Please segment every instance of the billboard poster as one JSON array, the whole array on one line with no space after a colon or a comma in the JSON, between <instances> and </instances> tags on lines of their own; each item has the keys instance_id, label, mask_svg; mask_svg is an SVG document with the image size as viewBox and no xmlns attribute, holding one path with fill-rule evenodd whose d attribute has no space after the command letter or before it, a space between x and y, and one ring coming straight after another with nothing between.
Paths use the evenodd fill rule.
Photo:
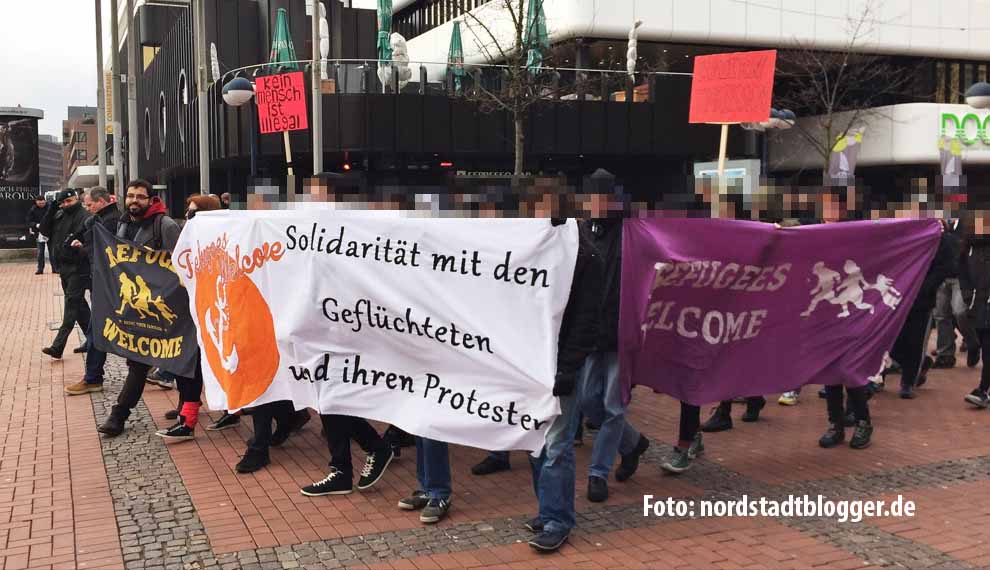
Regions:
<instances>
[{"instance_id":1,"label":"billboard poster","mask_svg":"<svg viewBox=\"0 0 990 570\"><path fill-rule=\"evenodd\" d=\"M34 243L28 244L24 238L27 234L25 220L28 211L32 205L32 199L39 194L39 154L38 121L43 116L42 111L17 107L15 108L0 108L0 247L28 247Z\"/></svg>"}]
</instances>

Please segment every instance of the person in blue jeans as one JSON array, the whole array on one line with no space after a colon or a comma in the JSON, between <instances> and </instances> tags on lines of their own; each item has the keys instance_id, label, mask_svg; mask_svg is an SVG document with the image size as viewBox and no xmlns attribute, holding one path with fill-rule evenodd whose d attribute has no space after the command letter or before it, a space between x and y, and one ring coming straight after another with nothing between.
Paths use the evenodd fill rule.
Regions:
<instances>
[{"instance_id":1,"label":"person in blue jeans","mask_svg":"<svg viewBox=\"0 0 990 570\"><path fill-rule=\"evenodd\" d=\"M416 469L419 488L409 497L399 500L398 507L403 510L421 510L420 521L429 524L437 523L448 515L451 504L452 487L449 458L449 449L447 443L416 436Z\"/></svg>"}]
</instances>

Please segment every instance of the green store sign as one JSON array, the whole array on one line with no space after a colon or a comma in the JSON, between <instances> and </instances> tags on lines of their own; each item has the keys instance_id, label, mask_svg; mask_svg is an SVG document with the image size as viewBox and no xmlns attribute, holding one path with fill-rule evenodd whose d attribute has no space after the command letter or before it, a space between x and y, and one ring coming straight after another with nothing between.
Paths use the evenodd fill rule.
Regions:
<instances>
[{"instance_id":1,"label":"green store sign","mask_svg":"<svg viewBox=\"0 0 990 570\"><path fill-rule=\"evenodd\" d=\"M949 112L942 112L940 121L941 135L959 139L964 145L971 146L979 143L990 146L990 115L980 116L974 113L968 113L961 115Z\"/></svg>"}]
</instances>

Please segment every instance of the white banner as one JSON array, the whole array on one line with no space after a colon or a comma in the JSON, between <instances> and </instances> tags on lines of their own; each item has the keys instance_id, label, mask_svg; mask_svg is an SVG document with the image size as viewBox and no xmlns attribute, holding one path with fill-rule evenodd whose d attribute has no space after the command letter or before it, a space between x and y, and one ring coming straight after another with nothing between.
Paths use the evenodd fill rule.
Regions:
<instances>
[{"instance_id":1,"label":"white banner","mask_svg":"<svg viewBox=\"0 0 990 570\"><path fill-rule=\"evenodd\" d=\"M189 293L192 314L196 316L207 400L211 408L235 410L277 400L292 400L297 409L312 408L319 412L357 416L390 423L416 435L493 450L540 450L559 405L552 393L559 330L573 277L578 244L575 221L553 228L548 220L415 219L388 212L299 211L219 211L199 214L187 224L173 253L173 263Z\"/></svg>"}]
</instances>

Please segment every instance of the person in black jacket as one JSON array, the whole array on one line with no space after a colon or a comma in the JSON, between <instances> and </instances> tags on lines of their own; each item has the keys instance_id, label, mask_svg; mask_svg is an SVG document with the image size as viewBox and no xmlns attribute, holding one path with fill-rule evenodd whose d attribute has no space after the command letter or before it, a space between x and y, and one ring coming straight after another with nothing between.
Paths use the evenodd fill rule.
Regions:
<instances>
[{"instance_id":1,"label":"person in black jacket","mask_svg":"<svg viewBox=\"0 0 990 570\"><path fill-rule=\"evenodd\" d=\"M932 314L936 304L937 292L958 261L952 255L958 255L958 250L952 247L952 236L943 231L936 254L925 276L920 290L891 351L891 356L902 368L900 395L901 399L912 399L916 397L915 387L925 384L927 370L932 362L931 358L926 356L929 334L932 322Z\"/></svg>"},{"instance_id":2,"label":"person in black jacket","mask_svg":"<svg viewBox=\"0 0 990 570\"><path fill-rule=\"evenodd\" d=\"M63 190L56 197L57 208L49 208L38 229L52 242L54 257L59 260L60 277L64 295L63 321L51 346L42 349L43 353L56 359L61 358L70 334L77 322L86 335L90 330L90 309L85 297L85 290L89 288L91 276L88 260L75 248L71 247L70 242L83 231L84 225L89 215L83 208L75 192L70 190ZM84 352L79 346L74 352Z\"/></svg>"},{"instance_id":3,"label":"person in black jacket","mask_svg":"<svg viewBox=\"0 0 990 570\"><path fill-rule=\"evenodd\" d=\"M137 246L171 252L174 248L180 233L180 227L173 219L166 215L166 207L159 197L155 196L151 184L143 180L136 180L128 183L126 190L125 205L127 214L120 219L116 233L118 237L134 242ZM123 386L109 417L98 427L98 431L110 437L118 436L123 432L125 423L133 408L140 402L150 365L127 359L128 373Z\"/></svg>"},{"instance_id":4,"label":"person in black jacket","mask_svg":"<svg viewBox=\"0 0 990 570\"><path fill-rule=\"evenodd\" d=\"M589 473L587 496L591 502L602 502L608 498L607 480L617 454L621 456L621 463L615 474L617 481L626 481L636 472L640 457L649 448L649 441L630 425L626 417L627 404L623 406L621 385L619 379L618 338L620 296L623 220L617 215L607 218L610 209L614 214L621 214L621 203L610 199L610 193L602 192L591 196L590 214L595 218L584 223L602 259L603 265L602 297L600 302L598 332L594 352L588 356L581 373L581 409L601 411L599 430L595 436Z\"/></svg>"},{"instance_id":5,"label":"person in black jacket","mask_svg":"<svg viewBox=\"0 0 990 570\"><path fill-rule=\"evenodd\" d=\"M93 215L85 221L82 233L70 243L70 246L76 248L90 259L90 264L92 257L86 245L93 242L93 229L96 224L100 224L112 233L116 232L117 227L121 214L116 204L112 202L111 194L103 187L97 186L87 190L83 198L84 208ZM88 340L86 344L86 371L82 380L65 388L65 393L71 396L102 391L106 353L96 349L91 328L88 332Z\"/></svg>"},{"instance_id":6,"label":"person in black jacket","mask_svg":"<svg viewBox=\"0 0 990 570\"><path fill-rule=\"evenodd\" d=\"M56 261L51 251L51 242L39 230L42 221L49 207L49 205L44 196L39 196L35 198L34 203L27 214L25 222L28 228L28 233L37 240L37 267L36 274L43 274L45 259L46 248L53 273L58 273Z\"/></svg>"},{"instance_id":7,"label":"person in black jacket","mask_svg":"<svg viewBox=\"0 0 990 570\"><path fill-rule=\"evenodd\" d=\"M947 277L937 293L934 315L937 332L937 350L933 368L954 368L956 360L956 327L961 332L967 350L967 367L976 367L980 358L980 349L979 340L967 317L967 307L963 299L959 278L960 266L962 262L961 247L962 249L961 219L945 220L945 238L951 250L951 260Z\"/></svg>"},{"instance_id":8,"label":"person in black jacket","mask_svg":"<svg viewBox=\"0 0 990 570\"><path fill-rule=\"evenodd\" d=\"M983 409L990 407L990 398L987 393L990 388L990 368L987 364L990 353L990 215L989 204L979 204L977 209L972 212L965 232L961 250L960 285L968 310L968 317L980 340L983 362L979 386L964 398L966 402Z\"/></svg>"}]
</instances>

